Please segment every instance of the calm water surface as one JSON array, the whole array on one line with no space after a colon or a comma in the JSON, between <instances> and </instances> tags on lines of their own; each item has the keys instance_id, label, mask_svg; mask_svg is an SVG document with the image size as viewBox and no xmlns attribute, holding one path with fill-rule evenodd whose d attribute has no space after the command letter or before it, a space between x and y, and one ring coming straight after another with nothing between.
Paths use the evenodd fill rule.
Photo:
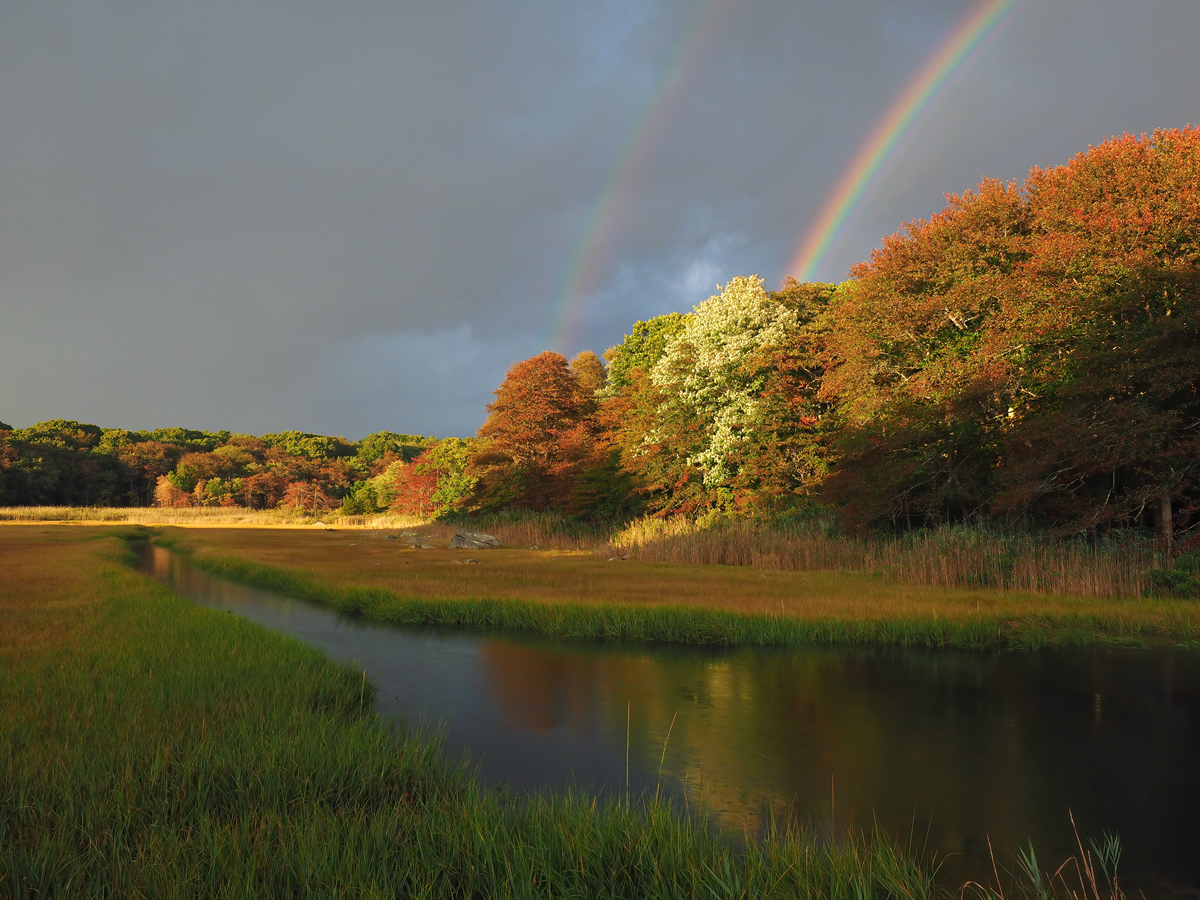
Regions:
<instances>
[{"instance_id":1,"label":"calm water surface","mask_svg":"<svg viewBox=\"0 0 1200 900\"><path fill-rule=\"evenodd\" d=\"M705 799L719 820L736 828L761 826L770 807L821 827L878 826L900 838L914 833L947 857L943 869L948 883L987 878L989 835L1001 866L1012 864L1011 851L1032 841L1045 866L1076 852L1069 811L1085 836L1117 831L1123 844L1122 881L1152 897L1200 889L1200 654L1173 651L1063 650L1011 653L832 647L714 649L404 627L341 616L319 605L230 583L192 569L185 559L153 546L144 557L143 568L198 604L231 611L320 647L335 659L357 662L378 683L380 712L445 721L450 753L468 752L486 778L526 790L577 784L592 790L624 790L627 734L632 788L652 790L660 777L671 789Z\"/></svg>"}]
</instances>

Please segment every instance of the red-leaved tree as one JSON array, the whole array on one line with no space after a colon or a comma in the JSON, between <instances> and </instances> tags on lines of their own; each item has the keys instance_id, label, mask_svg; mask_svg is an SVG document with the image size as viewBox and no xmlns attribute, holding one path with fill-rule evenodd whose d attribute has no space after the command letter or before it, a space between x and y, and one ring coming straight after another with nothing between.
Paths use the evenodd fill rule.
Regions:
<instances>
[{"instance_id":1,"label":"red-leaved tree","mask_svg":"<svg viewBox=\"0 0 1200 900\"><path fill-rule=\"evenodd\" d=\"M565 505L575 478L594 453L595 399L580 383L561 354L548 351L511 366L502 385L495 392L496 400L488 406L489 416L479 431L480 447L472 462L471 474L478 479L479 502L484 506L516 505L536 509Z\"/></svg>"}]
</instances>

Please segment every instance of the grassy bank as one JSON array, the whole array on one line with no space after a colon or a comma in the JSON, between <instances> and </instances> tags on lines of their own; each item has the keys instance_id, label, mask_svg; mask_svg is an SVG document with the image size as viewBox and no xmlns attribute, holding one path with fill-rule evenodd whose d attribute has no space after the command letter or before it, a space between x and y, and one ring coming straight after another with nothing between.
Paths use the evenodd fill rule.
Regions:
<instances>
[{"instance_id":1,"label":"grassy bank","mask_svg":"<svg viewBox=\"0 0 1200 900\"><path fill-rule=\"evenodd\" d=\"M372 711L373 688L361 672L333 664L310 648L232 616L196 607L122 565L116 529L0 528L0 761L0 896L100 896L727 897L931 897L938 894L929 873L886 839L789 831L745 846L679 810L655 804L597 805L586 796L518 799L503 796L443 759L435 742L414 734L397 738Z\"/></svg>"},{"instance_id":2,"label":"grassy bank","mask_svg":"<svg viewBox=\"0 0 1200 900\"><path fill-rule=\"evenodd\" d=\"M1150 573L1171 567L1172 553L1145 535L1107 535L1090 541L985 525L948 526L900 534L849 535L839 531L832 517L815 514L795 519L765 520L746 518L701 522L685 519L641 519L619 525L588 524L551 512L512 511L461 521L462 526L498 535L508 547L587 552L602 560L617 557L639 561L752 567L765 572L828 571L878 576L899 584L955 588L994 588L1007 591L1095 598L1160 596L1163 581ZM0 522L125 523L151 526L373 529L420 529L423 534L445 540L458 526L395 514L345 515L339 511L311 512L295 509L252 510L236 507L142 508L0 507Z\"/></svg>"},{"instance_id":3,"label":"grassy bank","mask_svg":"<svg viewBox=\"0 0 1200 900\"><path fill-rule=\"evenodd\" d=\"M293 532L168 529L163 538L194 550L195 564L223 577L308 598L347 612L399 623L519 629L564 636L612 637L703 644L889 643L910 646L986 649L1099 644L1200 646L1200 604L1183 600L1076 597L1029 592L920 586L859 573L773 571L627 559L609 561L586 551L514 550L448 551L438 529L424 529L419 541L435 544L424 550L380 532Z\"/></svg>"}]
</instances>

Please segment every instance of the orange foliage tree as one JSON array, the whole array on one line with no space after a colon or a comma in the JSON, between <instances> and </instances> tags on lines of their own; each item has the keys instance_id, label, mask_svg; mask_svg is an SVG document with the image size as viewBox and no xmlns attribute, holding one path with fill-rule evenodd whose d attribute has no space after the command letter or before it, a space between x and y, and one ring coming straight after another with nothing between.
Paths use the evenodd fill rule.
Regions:
<instances>
[{"instance_id":1,"label":"orange foliage tree","mask_svg":"<svg viewBox=\"0 0 1200 900\"><path fill-rule=\"evenodd\" d=\"M822 394L845 418L838 472L828 485L830 497L845 504L855 520L943 521L1005 511L1074 530L1135 521L1151 507L1163 512L1171 497L1193 503L1200 474L1200 352L1200 130L1193 128L1112 139L1056 169L1033 169L1024 189L987 180L974 192L952 197L946 210L930 220L909 223L855 270L830 312Z\"/></svg>"},{"instance_id":2,"label":"orange foliage tree","mask_svg":"<svg viewBox=\"0 0 1200 900\"><path fill-rule=\"evenodd\" d=\"M470 474L478 479L477 497L481 506L497 507L511 504L536 509L565 506L578 473L587 465L595 450L595 400L580 383L561 354L548 351L511 366L496 393L496 400L488 406L489 416L479 430L480 446L472 461Z\"/></svg>"}]
</instances>

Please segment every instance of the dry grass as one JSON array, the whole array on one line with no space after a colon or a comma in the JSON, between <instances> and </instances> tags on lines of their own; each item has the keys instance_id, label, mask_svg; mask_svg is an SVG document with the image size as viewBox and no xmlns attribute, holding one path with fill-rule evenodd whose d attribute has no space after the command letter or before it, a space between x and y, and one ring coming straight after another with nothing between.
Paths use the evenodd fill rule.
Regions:
<instances>
[{"instance_id":1,"label":"dry grass","mask_svg":"<svg viewBox=\"0 0 1200 900\"><path fill-rule=\"evenodd\" d=\"M0 661L0 669L5 668L8 659L49 647L78 641L98 598L95 591L80 591L81 580L97 573L101 561L97 554L96 538L102 536L95 531L61 526L35 528L0 527ZM111 534L111 529L105 529L103 535Z\"/></svg>"},{"instance_id":2,"label":"dry grass","mask_svg":"<svg viewBox=\"0 0 1200 900\"><path fill-rule=\"evenodd\" d=\"M175 525L201 526L234 525L245 527L319 527L324 524L336 523L338 527L365 528L405 528L422 524L424 520L410 516L388 514L368 516L343 516L337 511L314 513L296 509L255 510L239 507L133 508L69 507L0 507L0 522L106 524Z\"/></svg>"},{"instance_id":3,"label":"dry grass","mask_svg":"<svg viewBox=\"0 0 1200 900\"><path fill-rule=\"evenodd\" d=\"M452 527L427 526L414 530L415 541L435 545L433 549L414 549L411 539L390 540L383 531L284 531L211 528L200 531L171 528L166 532L204 557L235 557L289 570L303 570L337 589L355 586L380 588L402 596L434 600L494 599L623 607L690 607L809 620L870 621L911 621L1031 623L1035 627L1056 627L1056 623L1087 622L1112 631L1194 635L1200 630L1200 605L1186 601L1102 598L991 589L929 586L860 573L829 571L760 570L746 566L712 566L641 559L608 560L588 551L510 549L463 551L445 549Z\"/></svg>"},{"instance_id":4,"label":"dry grass","mask_svg":"<svg viewBox=\"0 0 1200 900\"><path fill-rule=\"evenodd\" d=\"M549 516L528 515L522 518L500 518L480 526L516 546L534 545L559 549L587 550L605 558L616 555L649 561L747 566L765 570L875 573L903 583L947 587L994 587L1008 590L1093 597L1146 597L1151 591L1146 571L1161 563L1155 544L1130 540L1097 544L980 527L948 527L899 536L882 535L858 538L838 533L829 522L813 521L789 527L743 519L706 524L683 519L641 519L614 531L589 529Z\"/></svg>"}]
</instances>

